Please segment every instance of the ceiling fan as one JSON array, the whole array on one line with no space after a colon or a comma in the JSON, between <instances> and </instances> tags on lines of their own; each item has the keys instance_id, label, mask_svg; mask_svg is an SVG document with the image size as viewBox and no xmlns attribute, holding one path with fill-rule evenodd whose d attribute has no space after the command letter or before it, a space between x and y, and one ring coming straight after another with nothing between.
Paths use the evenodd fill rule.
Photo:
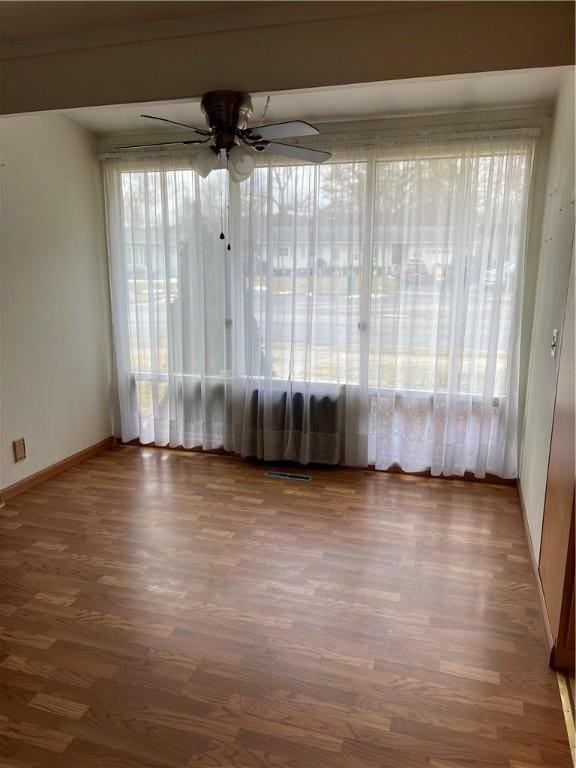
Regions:
<instances>
[{"instance_id":1,"label":"ceiling fan","mask_svg":"<svg viewBox=\"0 0 576 768\"><path fill-rule=\"evenodd\" d=\"M291 121L252 127L246 127L253 111L249 93L234 91L212 91L204 94L200 105L209 129L200 128L165 118L149 115L140 115L145 118L161 121L189 129L200 138L184 140L122 146L117 149L138 149L161 146L192 145L206 145L191 161L192 167L204 178L217 167L220 159L225 156L228 170L233 181L241 181L247 178L254 168L256 153L281 155L297 160L314 163L323 163L331 157L330 152L277 142L276 139L294 138L319 134L318 129L305 121Z\"/></svg>"}]
</instances>

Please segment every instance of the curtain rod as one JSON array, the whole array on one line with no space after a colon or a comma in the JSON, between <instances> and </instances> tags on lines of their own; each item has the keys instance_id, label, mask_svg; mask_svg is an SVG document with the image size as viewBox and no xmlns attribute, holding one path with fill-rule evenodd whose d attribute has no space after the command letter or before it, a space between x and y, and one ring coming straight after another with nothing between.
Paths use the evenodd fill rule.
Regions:
<instances>
[{"instance_id":1,"label":"curtain rod","mask_svg":"<svg viewBox=\"0 0 576 768\"><path fill-rule=\"evenodd\" d=\"M476 124L469 130L453 130L443 131L441 127L434 127L404 130L400 129L384 129L368 131L359 133L349 132L321 134L307 139L291 139L290 144L305 146L321 145L325 149L335 148L343 150L358 148L376 149L381 146L406 145L416 143L439 143L468 139L529 138L537 138L542 130L535 125L513 126L491 123L484 126ZM154 157L194 156L198 150L191 150L185 147L181 149L172 147L168 150L156 149L147 151L135 152L114 149L98 154L99 160L118 159L140 159Z\"/></svg>"}]
</instances>

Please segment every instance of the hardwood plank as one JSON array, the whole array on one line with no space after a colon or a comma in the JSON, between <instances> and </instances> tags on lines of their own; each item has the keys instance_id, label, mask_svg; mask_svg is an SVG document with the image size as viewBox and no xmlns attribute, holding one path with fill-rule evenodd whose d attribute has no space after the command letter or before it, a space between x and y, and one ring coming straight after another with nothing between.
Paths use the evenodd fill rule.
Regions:
<instances>
[{"instance_id":1,"label":"hardwood plank","mask_svg":"<svg viewBox=\"0 0 576 768\"><path fill-rule=\"evenodd\" d=\"M11 739L23 741L46 750L58 752L63 752L73 738L69 735L61 732L47 729L43 729L31 723L14 721L4 715L0 715L0 742Z\"/></svg>"},{"instance_id":2,"label":"hardwood plank","mask_svg":"<svg viewBox=\"0 0 576 768\"><path fill-rule=\"evenodd\" d=\"M74 719L79 719L85 714L88 709L88 705L77 702L67 700L60 697L42 693L39 693L31 699L30 706L45 710L54 714Z\"/></svg>"}]
</instances>

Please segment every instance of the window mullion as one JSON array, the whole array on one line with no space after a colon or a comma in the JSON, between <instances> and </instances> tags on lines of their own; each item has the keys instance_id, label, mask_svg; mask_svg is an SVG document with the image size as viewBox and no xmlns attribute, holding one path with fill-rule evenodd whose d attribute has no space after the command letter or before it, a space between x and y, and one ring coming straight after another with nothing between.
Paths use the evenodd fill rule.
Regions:
<instances>
[{"instance_id":1,"label":"window mullion","mask_svg":"<svg viewBox=\"0 0 576 768\"><path fill-rule=\"evenodd\" d=\"M367 157L366 170L365 199L365 214L361 253L359 292L358 298L359 304L358 321L359 343L359 383L361 392L367 391L369 375L369 360L370 316L372 268L372 261L374 233L375 199L375 178L376 162L373 152Z\"/></svg>"}]
</instances>

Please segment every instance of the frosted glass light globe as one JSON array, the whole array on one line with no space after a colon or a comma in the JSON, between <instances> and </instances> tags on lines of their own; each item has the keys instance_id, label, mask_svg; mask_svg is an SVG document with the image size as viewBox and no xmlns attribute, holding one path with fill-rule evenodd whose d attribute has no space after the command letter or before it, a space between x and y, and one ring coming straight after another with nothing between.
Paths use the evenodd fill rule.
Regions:
<instances>
[{"instance_id":1,"label":"frosted glass light globe","mask_svg":"<svg viewBox=\"0 0 576 768\"><path fill-rule=\"evenodd\" d=\"M241 182L248 178L254 169L255 162L252 149L239 145L235 145L229 152L228 157L229 161L228 166L230 177L234 182Z\"/></svg>"},{"instance_id":2,"label":"frosted glass light globe","mask_svg":"<svg viewBox=\"0 0 576 768\"><path fill-rule=\"evenodd\" d=\"M191 159L190 164L193 170L197 172L201 177L206 178L217 165L219 154L210 148L203 148L197 152L197 154Z\"/></svg>"}]
</instances>

